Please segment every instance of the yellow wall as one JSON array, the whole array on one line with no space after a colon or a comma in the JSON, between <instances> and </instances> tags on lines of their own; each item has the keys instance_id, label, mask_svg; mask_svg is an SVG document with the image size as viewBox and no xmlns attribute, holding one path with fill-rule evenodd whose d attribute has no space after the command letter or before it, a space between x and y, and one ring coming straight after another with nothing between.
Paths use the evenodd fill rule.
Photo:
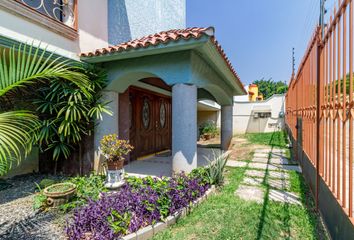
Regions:
<instances>
[{"instance_id":1,"label":"yellow wall","mask_svg":"<svg viewBox=\"0 0 354 240\"><path fill-rule=\"evenodd\" d=\"M249 84L249 88L248 92L249 90L249 101L254 102L257 100L258 94L258 86L256 85L251 84L250 86ZM250 94L250 93L252 93L254 94Z\"/></svg>"},{"instance_id":2,"label":"yellow wall","mask_svg":"<svg viewBox=\"0 0 354 240\"><path fill-rule=\"evenodd\" d=\"M249 91L248 89L249 95L249 100L250 102L261 101L263 100L263 95L261 94L259 94L259 90L257 85L253 84L250 84L249 87ZM249 94L252 93L254 94Z\"/></svg>"}]
</instances>

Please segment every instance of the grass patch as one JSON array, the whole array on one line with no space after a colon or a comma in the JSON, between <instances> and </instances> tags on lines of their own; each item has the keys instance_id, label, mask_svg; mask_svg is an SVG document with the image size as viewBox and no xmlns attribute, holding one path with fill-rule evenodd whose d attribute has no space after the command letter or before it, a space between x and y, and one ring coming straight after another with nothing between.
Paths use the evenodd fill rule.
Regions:
<instances>
[{"instance_id":1,"label":"grass patch","mask_svg":"<svg viewBox=\"0 0 354 240\"><path fill-rule=\"evenodd\" d=\"M301 174L290 171L290 186L288 190L298 193L304 206L284 204L267 200L269 196L265 193L264 204L259 204L242 200L234 194L244 177L245 171L251 168L246 167L242 168L227 168L226 177L226 184L217 194L212 196L206 201L193 210L190 215L182 219L167 230L160 233L153 238L155 240L162 240L169 239L173 240L220 239L226 240L241 239L307 239L329 239L322 225L318 214L315 210L311 194ZM247 134L246 137L252 143L285 148L287 143L287 138L285 132L274 132L276 133L256 134ZM268 177L267 174L262 185L266 193L270 190L267 182Z\"/></svg>"},{"instance_id":2,"label":"grass patch","mask_svg":"<svg viewBox=\"0 0 354 240\"><path fill-rule=\"evenodd\" d=\"M264 145L268 145L273 147L282 148L287 148L288 140L287 136L285 132L286 131L276 131L278 132L262 133L250 133L245 135L247 139L250 143Z\"/></svg>"},{"instance_id":3,"label":"grass patch","mask_svg":"<svg viewBox=\"0 0 354 240\"><path fill-rule=\"evenodd\" d=\"M289 191L297 193L301 193L302 187L303 187L302 182L303 181L302 176L298 173L294 171L290 171L289 174L290 187Z\"/></svg>"},{"instance_id":4,"label":"grass patch","mask_svg":"<svg viewBox=\"0 0 354 240\"><path fill-rule=\"evenodd\" d=\"M153 240L160 240L171 239L175 240L210 239L303 239L321 239L317 227L317 217L309 212L306 208L300 206L276 203L270 201L265 205L245 201L238 198L234 194L244 176L245 168L228 168L229 172L227 174L228 184L223 187L217 195L212 196L205 202L193 210L189 216L182 219L175 225L155 236Z\"/></svg>"}]
</instances>

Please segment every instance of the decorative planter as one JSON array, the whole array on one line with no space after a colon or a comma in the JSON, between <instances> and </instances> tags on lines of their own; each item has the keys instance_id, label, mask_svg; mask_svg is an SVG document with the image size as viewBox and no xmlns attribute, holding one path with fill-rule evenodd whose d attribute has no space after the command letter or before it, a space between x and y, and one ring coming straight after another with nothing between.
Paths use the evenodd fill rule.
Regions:
<instances>
[{"instance_id":1,"label":"decorative planter","mask_svg":"<svg viewBox=\"0 0 354 240\"><path fill-rule=\"evenodd\" d=\"M117 170L121 170L123 168L124 164L124 160L119 160L121 161L107 161L107 166L108 170L113 170L111 171Z\"/></svg>"},{"instance_id":2,"label":"decorative planter","mask_svg":"<svg viewBox=\"0 0 354 240\"><path fill-rule=\"evenodd\" d=\"M56 207L60 206L60 205L68 202L70 198L74 196L76 192L76 185L72 183L61 183L57 184L54 184L50 186L45 188L43 192L44 194L47 198L47 205L51 207Z\"/></svg>"},{"instance_id":3,"label":"decorative planter","mask_svg":"<svg viewBox=\"0 0 354 240\"><path fill-rule=\"evenodd\" d=\"M210 140L211 138L211 134L206 133L204 134L203 135L204 140Z\"/></svg>"},{"instance_id":4,"label":"decorative planter","mask_svg":"<svg viewBox=\"0 0 354 240\"><path fill-rule=\"evenodd\" d=\"M107 180L105 184L105 187L112 190L115 190L121 187L124 183L123 179L124 173L124 167L123 169L124 164L124 160L115 161L111 161L107 160Z\"/></svg>"}]
</instances>

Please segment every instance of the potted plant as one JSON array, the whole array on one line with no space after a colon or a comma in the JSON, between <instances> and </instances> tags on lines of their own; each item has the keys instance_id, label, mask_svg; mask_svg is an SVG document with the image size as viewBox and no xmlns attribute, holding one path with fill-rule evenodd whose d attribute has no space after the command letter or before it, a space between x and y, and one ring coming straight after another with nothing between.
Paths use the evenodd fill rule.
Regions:
<instances>
[{"instance_id":1,"label":"potted plant","mask_svg":"<svg viewBox=\"0 0 354 240\"><path fill-rule=\"evenodd\" d=\"M45 188L43 192L43 193L47 198L47 204L48 206L57 207L63 204L68 202L70 198L74 196L76 192L76 185L72 183L68 182L63 182L65 183L60 183L51 185Z\"/></svg>"},{"instance_id":2,"label":"potted plant","mask_svg":"<svg viewBox=\"0 0 354 240\"><path fill-rule=\"evenodd\" d=\"M107 161L107 166L108 170L119 170L123 168L124 164L124 156L131 152L133 150L133 146L131 146L127 140L122 140L118 138L117 134L111 134L109 135L105 135L102 139L100 143L101 145L101 150Z\"/></svg>"},{"instance_id":3,"label":"potted plant","mask_svg":"<svg viewBox=\"0 0 354 240\"><path fill-rule=\"evenodd\" d=\"M208 122L204 122L200 127L200 131L204 140L210 140L210 139L215 137L217 133L217 128L216 124L212 121L206 121Z\"/></svg>"},{"instance_id":4,"label":"potted plant","mask_svg":"<svg viewBox=\"0 0 354 240\"><path fill-rule=\"evenodd\" d=\"M124 168L123 170L125 156L133 150L133 146L131 146L127 140L123 140L118 138L117 134L112 134L108 135L105 135L100 142L102 154L106 157L107 173L107 181L105 186L110 189L114 189L118 188L124 184L123 180Z\"/></svg>"}]
</instances>

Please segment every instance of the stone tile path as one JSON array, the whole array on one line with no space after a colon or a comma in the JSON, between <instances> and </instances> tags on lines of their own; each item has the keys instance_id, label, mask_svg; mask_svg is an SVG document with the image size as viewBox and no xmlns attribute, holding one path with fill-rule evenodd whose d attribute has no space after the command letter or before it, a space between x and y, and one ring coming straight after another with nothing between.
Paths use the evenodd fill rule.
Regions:
<instances>
[{"instance_id":1,"label":"stone tile path","mask_svg":"<svg viewBox=\"0 0 354 240\"><path fill-rule=\"evenodd\" d=\"M229 160L226 164L227 166L232 167L245 167L247 166L247 162L241 161L235 161Z\"/></svg>"},{"instance_id":2,"label":"stone tile path","mask_svg":"<svg viewBox=\"0 0 354 240\"><path fill-rule=\"evenodd\" d=\"M242 185L236 190L235 194L239 196L242 199L248 201L254 201L261 204L263 203L264 190L262 188L251 186Z\"/></svg>"},{"instance_id":3,"label":"stone tile path","mask_svg":"<svg viewBox=\"0 0 354 240\"><path fill-rule=\"evenodd\" d=\"M283 149L275 149L265 148L263 149L257 149L254 154L251 162L231 161L226 165L233 167L245 167L249 168L245 172L245 176L239 187L235 192L235 195L247 201L253 201L262 204L267 197L271 201L272 201L290 204L302 204L298 195L288 191L290 188L289 171L294 171L301 172L301 168L297 165L294 165L285 155L286 151Z\"/></svg>"}]
</instances>

